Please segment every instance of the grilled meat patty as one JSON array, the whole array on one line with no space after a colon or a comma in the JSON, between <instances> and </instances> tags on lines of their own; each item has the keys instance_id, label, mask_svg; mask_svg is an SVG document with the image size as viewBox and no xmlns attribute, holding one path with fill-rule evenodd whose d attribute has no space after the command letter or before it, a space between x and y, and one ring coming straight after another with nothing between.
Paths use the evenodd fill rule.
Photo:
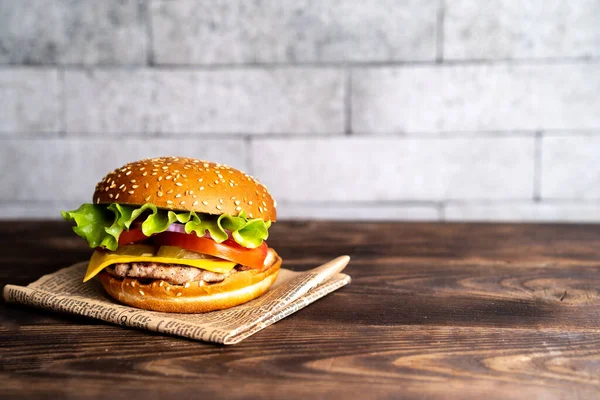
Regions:
<instances>
[{"instance_id":1,"label":"grilled meat patty","mask_svg":"<svg viewBox=\"0 0 600 400\"><path fill-rule=\"evenodd\" d=\"M213 272L193 267L173 264L168 264L149 262L135 262L131 263L119 263L107 268L106 271L113 276L134 278L163 280L172 284L176 284L181 285L187 282L202 281L209 283L215 283L223 281L229 274L236 272L236 268L225 274Z\"/></svg>"}]
</instances>

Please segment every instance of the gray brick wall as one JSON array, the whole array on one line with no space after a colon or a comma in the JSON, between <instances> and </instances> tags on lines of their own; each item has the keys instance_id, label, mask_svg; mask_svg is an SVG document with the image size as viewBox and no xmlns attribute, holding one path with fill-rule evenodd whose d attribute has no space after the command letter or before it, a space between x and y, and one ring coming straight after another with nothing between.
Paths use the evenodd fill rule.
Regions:
<instances>
[{"instance_id":1,"label":"gray brick wall","mask_svg":"<svg viewBox=\"0 0 600 400\"><path fill-rule=\"evenodd\" d=\"M109 170L133 159L166 154L187 155L227 163L252 173L267 184L278 202L280 218L431 220L600 221L600 9L600 0L286 0L0 0L0 218L58 217L58 210L90 200L94 184Z\"/></svg>"}]
</instances>

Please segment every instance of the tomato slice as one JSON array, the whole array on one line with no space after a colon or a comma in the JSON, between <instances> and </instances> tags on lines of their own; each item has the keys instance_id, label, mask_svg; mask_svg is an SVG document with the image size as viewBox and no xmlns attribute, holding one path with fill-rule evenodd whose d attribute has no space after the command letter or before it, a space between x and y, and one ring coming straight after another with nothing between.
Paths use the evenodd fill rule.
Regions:
<instances>
[{"instance_id":1,"label":"tomato slice","mask_svg":"<svg viewBox=\"0 0 600 400\"><path fill-rule=\"evenodd\" d=\"M119 237L118 245L122 245L127 244L138 242L144 240L148 238L148 236L144 235L141 228L135 228L128 231L122 231Z\"/></svg>"},{"instance_id":2,"label":"tomato slice","mask_svg":"<svg viewBox=\"0 0 600 400\"><path fill-rule=\"evenodd\" d=\"M173 246L182 248L188 250L206 254L225 259L255 269L263 269L265 260L268 250L266 242L264 242L258 247L254 249L249 249L240 245L233 240L229 239L221 243L217 243L213 239L205 237L199 237L193 233L189 234L173 232L164 232L153 236L154 241L159 245Z\"/></svg>"}]
</instances>

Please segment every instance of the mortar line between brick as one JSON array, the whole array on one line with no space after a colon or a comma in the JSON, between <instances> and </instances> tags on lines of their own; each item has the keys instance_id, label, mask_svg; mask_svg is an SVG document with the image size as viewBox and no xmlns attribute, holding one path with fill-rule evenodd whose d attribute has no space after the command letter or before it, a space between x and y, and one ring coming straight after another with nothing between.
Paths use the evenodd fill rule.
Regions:
<instances>
[{"instance_id":1,"label":"mortar line between brick","mask_svg":"<svg viewBox=\"0 0 600 400\"><path fill-rule=\"evenodd\" d=\"M155 57L154 56L154 49L153 45L154 39L152 22L151 13L151 2L145 2L144 5L145 19L144 17L146 27L145 31L146 35L146 59L145 61L148 66L153 66Z\"/></svg>"},{"instance_id":2,"label":"mortar line between brick","mask_svg":"<svg viewBox=\"0 0 600 400\"><path fill-rule=\"evenodd\" d=\"M533 175L534 183L533 200L538 204L541 200L541 190L542 168L542 150L543 132L537 132L535 136L534 149L534 177Z\"/></svg>"},{"instance_id":3,"label":"mortar line between brick","mask_svg":"<svg viewBox=\"0 0 600 400\"><path fill-rule=\"evenodd\" d=\"M344 103L344 132L347 136L352 134L352 71L350 68L346 70L345 94Z\"/></svg>"},{"instance_id":4,"label":"mortar line between brick","mask_svg":"<svg viewBox=\"0 0 600 400\"><path fill-rule=\"evenodd\" d=\"M244 141L244 148L246 155L246 166L248 170L248 174L253 175L254 175L254 162L252 152L252 142L251 144L252 139L249 135L243 139Z\"/></svg>"},{"instance_id":5,"label":"mortar line between brick","mask_svg":"<svg viewBox=\"0 0 600 400\"><path fill-rule=\"evenodd\" d=\"M87 70L91 69L104 70L124 70L133 71L146 69L159 70L186 70L209 71L234 70L245 70L294 69L329 69L351 67L355 68L371 67L375 68L430 67L441 67L436 59L423 61L398 61L344 62L331 62L269 63L224 64L204 64L182 63L178 64L160 63L155 62L150 66L145 62L141 64L75 64L71 63L59 64L55 63L47 64L0 64L0 69L42 69L61 68L77 70ZM588 65L600 63L600 57L592 57L584 56L579 57L532 58L512 59L444 59L441 65L445 67L450 66L536 66L561 65Z\"/></svg>"},{"instance_id":6,"label":"mortar line between brick","mask_svg":"<svg viewBox=\"0 0 600 400\"><path fill-rule=\"evenodd\" d=\"M325 138L342 139L346 136L339 132L303 133L297 133L279 132L250 134L246 133L222 132L217 131L211 132L178 132L166 131L159 132L70 132L77 135L76 138L82 140L111 139L117 138L155 140L172 140L195 139L200 141L213 139L218 136L224 139L238 139L251 138L255 140L282 140L295 139L316 140ZM392 140L441 140L448 141L460 139L497 140L516 138L533 138L538 131L530 130L521 131L517 130L502 131L426 132L382 133L351 132L354 139ZM12 130L8 132L0 133L0 142L4 140L42 140L53 137L61 133L57 131L22 131ZM579 129L555 131L544 131L544 137L550 136L555 137L567 136L571 137L575 135L596 137L600 135L600 128L596 129Z\"/></svg>"},{"instance_id":7,"label":"mortar line between brick","mask_svg":"<svg viewBox=\"0 0 600 400\"><path fill-rule=\"evenodd\" d=\"M445 221L446 219L446 215L445 208L446 206L444 202L440 202L436 207L437 208L438 218L439 221Z\"/></svg>"},{"instance_id":8,"label":"mortar line between brick","mask_svg":"<svg viewBox=\"0 0 600 400\"><path fill-rule=\"evenodd\" d=\"M60 87L59 97L58 101L60 106L59 115L61 125L58 134L59 137L67 137L67 117L66 119L67 112L66 108L67 104L66 99L66 88L65 69L58 69L58 79Z\"/></svg>"},{"instance_id":9,"label":"mortar line between brick","mask_svg":"<svg viewBox=\"0 0 600 400\"><path fill-rule=\"evenodd\" d=\"M442 63L444 58L444 38L445 16L445 11L446 7L445 0L439 0L440 2L437 15L436 43L436 63Z\"/></svg>"}]
</instances>

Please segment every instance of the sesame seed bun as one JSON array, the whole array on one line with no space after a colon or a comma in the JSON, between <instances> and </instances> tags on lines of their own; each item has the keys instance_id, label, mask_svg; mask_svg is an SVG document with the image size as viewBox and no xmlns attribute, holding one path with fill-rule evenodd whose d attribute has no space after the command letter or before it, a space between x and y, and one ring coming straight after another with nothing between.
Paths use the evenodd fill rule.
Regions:
<instances>
[{"instance_id":1,"label":"sesame seed bun","mask_svg":"<svg viewBox=\"0 0 600 400\"><path fill-rule=\"evenodd\" d=\"M282 260L273 249L269 249L271 264L263 271L249 270L233 273L220 283L206 284L200 284L196 282L190 282L183 285L173 285L161 280L156 280L143 284L135 278L116 278L103 271L97 276L109 295L123 304L143 309L163 312L196 313L206 312L229 308L247 302L264 294L275 281L278 275Z\"/></svg>"},{"instance_id":2,"label":"sesame seed bun","mask_svg":"<svg viewBox=\"0 0 600 400\"><path fill-rule=\"evenodd\" d=\"M276 204L265 186L252 177L238 170L228 166L191 158L175 157L159 157L161 158L146 159L130 163L109 173L97 184L92 201L97 204L105 204L116 203L134 205L142 205L146 203L152 203L158 207L171 210L192 211L217 215L225 213L236 216L243 210L248 218L258 218L268 221L276 222Z\"/></svg>"}]
</instances>

